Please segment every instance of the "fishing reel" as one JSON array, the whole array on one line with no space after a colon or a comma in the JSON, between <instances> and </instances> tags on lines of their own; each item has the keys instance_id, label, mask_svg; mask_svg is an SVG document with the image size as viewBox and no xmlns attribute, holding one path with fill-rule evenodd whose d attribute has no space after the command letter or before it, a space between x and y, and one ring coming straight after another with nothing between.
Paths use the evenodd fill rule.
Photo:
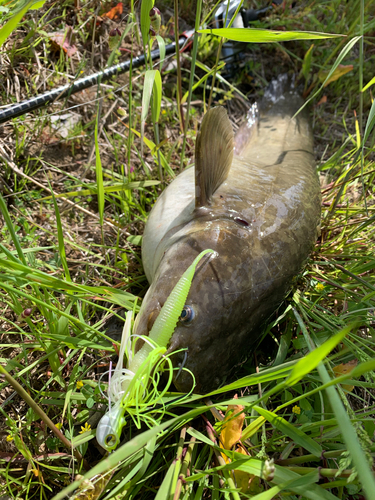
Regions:
<instances>
[{"instance_id":1,"label":"fishing reel","mask_svg":"<svg viewBox=\"0 0 375 500\"><path fill-rule=\"evenodd\" d=\"M284 0L275 0L267 6L261 9L249 9L241 8L238 13L232 25L233 28L246 28L252 23L262 18L273 9L275 5L280 5ZM228 1L223 1L219 6L215 14L215 28L222 28L227 26L235 14L242 0L229 0L229 8L228 5ZM227 22L224 21L227 16ZM228 9L228 15L226 14Z\"/></svg>"},{"instance_id":2,"label":"fishing reel","mask_svg":"<svg viewBox=\"0 0 375 500\"><path fill-rule=\"evenodd\" d=\"M224 0L219 6L216 11L214 21L214 28L221 28L228 27L233 17L235 18L231 26L233 28L247 28L252 23L260 19L273 10L275 5L280 5L283 0L273 0L273 2L261 9L250 9L240 8L236 16L237 9L243 0ZM229 79L233 77L238 70L238 67L244 59L243 46L240 42L228 41L222 46L221 58L226 64L225 68L226 72L222 77Z\"/></svg>"}]
</instances>

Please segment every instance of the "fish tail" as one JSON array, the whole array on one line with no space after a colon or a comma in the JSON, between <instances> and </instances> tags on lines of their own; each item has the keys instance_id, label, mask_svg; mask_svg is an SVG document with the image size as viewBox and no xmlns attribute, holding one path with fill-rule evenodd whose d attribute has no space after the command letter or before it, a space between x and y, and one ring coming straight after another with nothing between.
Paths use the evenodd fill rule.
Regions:
<instances>
[{"instance_id":1,"label":"fish tail","mask_svg":"<svg viewBox=\"0 0 375 500\"><path fill-rule=\"evenodd\" d=\"M295 85L295 76L284 73L278 76L276 79L272 80L265 90L264 95L259 105L261 115L269 114L271 115L278 114L294 116L303 105L304 101Z\"/></svg>"},{"instance_id":2,"label":"fish tail","mask_svg":"<svg viewBox=\"0 0 375 500\"><path fill-rule=\"evenodd\" d=\"M246 155L246 149L250 155L252 152L248 150L249 146L256 135L255 131L259 132L259 128L262 124L262 120L266 118L271 120L277 117L282 119L292 117L302 108L304 101L295 85L295 77L287 74L281 74L268 85L264 92L264 95L259 104L255 103L249 110L244 124L238 130L235 137L235 155L240 156ZM299 116L307 122L309 121L308 116L308 110L305 108L300 111ZM265 130L264 137L268 135ZM278 121L279 125L282 122Z\"/></svg>"}]
</instances>

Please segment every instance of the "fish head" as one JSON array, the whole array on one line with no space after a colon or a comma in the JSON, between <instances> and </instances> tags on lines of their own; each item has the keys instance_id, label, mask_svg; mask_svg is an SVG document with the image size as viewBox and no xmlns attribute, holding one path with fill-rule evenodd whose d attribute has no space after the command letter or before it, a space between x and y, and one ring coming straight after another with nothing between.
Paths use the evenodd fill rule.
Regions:
<instances>
[{"instance_id":1,"label":"fish head","mask_svg":"<svg viewBox=\"0 0 375 500\"><path fill-rule=\"evenodd\" d=\"M173 378L176 388L182 392L189 392L194 386L194 392L203 393L218 387L228 373L245 355L243 348L239 348L249 330L251 310L257 305L256 297L252 297L251 235L247 229L231 219L210 220L209 216L204 220L194 220L172 239L161 260L152 283L144 299L134 330L136 335L148 335L162 307L182 274L203 250L211 248L215 253L204 256L197 266L185 304L168 347L168 353L174 353L171 358L175 369ZM252 343L249 339L249 352Z\"/></svg>"}]
</instances>

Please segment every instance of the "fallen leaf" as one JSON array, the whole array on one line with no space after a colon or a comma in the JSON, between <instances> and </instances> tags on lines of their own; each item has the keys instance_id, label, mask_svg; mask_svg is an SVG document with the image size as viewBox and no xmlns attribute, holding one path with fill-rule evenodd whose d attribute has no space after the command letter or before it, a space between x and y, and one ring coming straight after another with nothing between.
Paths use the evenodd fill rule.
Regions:
<instances>
[{"instance_id":1,"label":"fallen leaf","mask_svg":"<svg viewBox=\"0 0 375 500\"><path fill-rule=\"evenodd\" d=\"M339 65L336 69L332 74L328 80L324 83L324 87L328 86L331 83L339 79L340 77L353 70L353 65ZM322 70L318 72L318 77L320 81L320 82L324 82L330 72L327 70Z\"/></svg>"},{"instance_id":2,"label":"fallen leaf","mask_svg":"<svg viewBox=\"0 0 375 500\"><path fill-rule=\"evenodd\" d=\"M240 489L242 493L249 493L256 494L261 492L260 486L260 482L258 477L250 473L238 470L234 470L234 474L236 482L236 486ZM248 455L244 449L240 445L236 451L248 457Z\"/></svg>"},{"instance_id":3,"label":"fallen leaf","mask_svg":"<svg viewBox=\"0 0 375 500\"><path fill-rule=\"evenodd\" d=\"M63 32L58 32L54 34L50 38L51 41L54 46L58 48L63 49L64 51L67 55L69 57L73 56L76 52L77 48L74 44L70 44L71 36L71 30L67 30Z\"/></svg>"},{"instance_id":4,"label":"fallen leaf","mask_svg":"<svg viewBox=\"0 0 375 500\"><path fill-rule=\"evenodd\" d=\"M347 363L338 365L333 368L334 374L335 372L336 377L350 373L357 365L357 360L352 360ZM354 389L354 385L341 384L342 389L348 392L350 392Z\"/></svg>"},{"instance_id":5,"label":"fallen leaf","mask_svg":"<svg viewBox=\"0 0 375 500\"><path fill-rule=\"evenodd\" d=\"M112 20L116 18L121 16L123 12L123 4L121 3L119 3L109 11L107 13L103 14L103 17L107 17Z\"/></svg>"},{"instance_id":6,"label":"fallen leaf","mask_svg":"<svg viewBox=\"0 0 375 500\"><path fill-rule=\"evenodd\" d=\"M327 101L327 97L328 96L324 95L323 96L316 105L317 106L319 106L326 103Z\"/></svg>"},{"instance_id":7,"label":"fallen leaf","mask_svg":"<svg viewBox=\"0 0 375 500\"><path fill-rule=\"evenodd\" d=\"M242 429L245 417L244 411L244 407L240 405L229 405L227 409L223 423L221 432L220 437L220 446L225 449L231 450L234 445L241 440L242 433ZM223 454L224 461L225 460L227 464L230 460Z\"/></svg>"}]
</instances>

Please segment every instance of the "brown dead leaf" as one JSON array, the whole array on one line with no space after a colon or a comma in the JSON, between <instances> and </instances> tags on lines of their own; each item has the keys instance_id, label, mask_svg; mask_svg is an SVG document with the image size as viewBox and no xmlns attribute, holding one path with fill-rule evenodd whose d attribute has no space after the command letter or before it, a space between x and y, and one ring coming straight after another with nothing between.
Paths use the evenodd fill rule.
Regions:
<instances>
[{"instance_id":1,"label":"brown dead leaf","mask_svg":"<svg viewBox=\"0 0 375 500\"><path fill-rule=\"evenodd\" d=\"M109 11L107 13L103 14L103 17L107 17L112 20L116 19L116 18L121 16L123 12L123 4L121 3L119 3Z\"/></svg>"},{"instance_id":2,"label":"brown dead leaf","mask_svg":"<svg viewBox=\"0 0 375 500\"><path fill-rule=\"evenodd\" d=\"M336 377L350 373L357 365L357 360L352 360L347 363L338 365L333 368L334 374L335 372ZM341 384L343 385L341 385L344 391L350 392L354 389L353 385Z\"/></svg>"},{"instance_id":3,"label":"brown dead leaf","mask_svg":"<svg viewBox=\"0 0 375 500\"><path fill-rule=\"evenodd\" d=\"M50 37L50 39L52 43L55 47L56 48L62 49L67 55L69 57L73 56L76 52L77 48L74 44L70 44L71 37L71 33L67 30L63 32L58 32L54 34Z\"/></svg>"},{"instance_id":4,"label":"brown dead leaf","mask_svg":"<svg viewBox=\"0 0 375 500\"><path fill-rule=\"evenodd\" d=\"M328 80L324 83L324 87L328 86L331 83L337 80L344 75L349 72L353 70L353 65L339 65ZM322 70L318 72L318 77L320 81L320 82L324 82L330 72L327 70Z\"/></svg>"},{"instance_id":5,"label":"brown dead leaf","mask_svg":"<svg viewBox=\"0 0 375 500\"><path fill-rule=\"evenodd\" d=\"M319 106L326 103L327 101L327 97L328 96L324 95L323 96L316 105L317 106Z\"/></svg>"}]
</instances>

